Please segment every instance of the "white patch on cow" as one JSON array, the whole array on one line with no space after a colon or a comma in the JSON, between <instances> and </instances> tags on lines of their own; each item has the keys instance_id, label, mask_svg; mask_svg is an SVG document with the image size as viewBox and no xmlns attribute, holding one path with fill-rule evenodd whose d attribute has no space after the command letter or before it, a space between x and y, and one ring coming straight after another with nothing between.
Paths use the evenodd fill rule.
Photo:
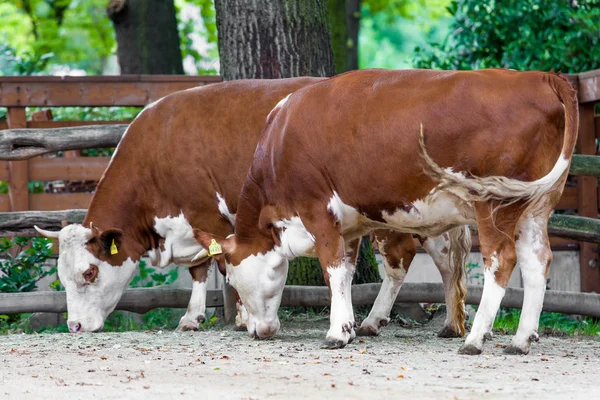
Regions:
<instances>
[{"instance_id":1,"label":"white patch on cow","mask_svg":"<svg viewBox=\"0 0 600 400\"><path fill-rule=\"evenodd\" d=\"M499 267L499 261L497 253L495 251L491 256L491 265L484 271L484 287L480 304L474 320L473 326L465 341L465 346L472 345L481 350L483 347L485 333L490 332L496 315L506 290L495 281L495 273Z\"/></svg>"},{"instance_id":2,"label":"white patch on cow","mask_svg":"<svg viewBox=\"0 0 600 400\"><path fill-rule=\"evenodd\" d=\"M519 348L525 353L529 352L531 336L536 337L539 324L539 318L542 310L546 284L545 271L550 255L550 251L545 240L545 226L548 222L530 215L520 221L517 230L519 238L516 242L517 256L523 279L524 293L523 305L518 330L512 341L512 345Z\"/></svg>"},{"instance_id":3,"label":"white patch on cow","mask_svg":"<svg viewBox=\"0 0 600 400\"><path fill-rule=\"evenodd\" d=\"M340 342L344 345L348 343L351 338L352 332L352 326L353 316L349 315L346 296L350 295L351 288L347 284L347 280L348 270L343 262L339 267L327 267L327 271L329 275L329 283L331 294L330 328L327 333L326 340L335 343Z\"/></svg>"},{"instance_id":4,"label":"white patch on cow","mask_svg":"<svg viewBox=\"0 0 600 400\"><path fill-rule=\"evenodd\" d=\"M314 251L315 237L309 232L308 232L301 220L297 215L288 219L278 221L274 223L274 226L280 229L280 238L281 246L277 246L276 250L280 252L285 258L292 259L301 256L313 257L317 256Z\"/></svg>"},{"instance_id":5,"label":"white patch on cow","mask_svg":"<svg viewBox=\"0 0 600 400\"><path fill-rule=\"evenodd\" d=\"M220 193L216 192L216 196L218 200L218 208L220 213L229 221L232 226L235 226L235 214L231 213L229 210L225 200L221 195Z\"/></svg>"},{"instance_id":6,"label":"white patch on cow","mask_svg":"<svg viewBox=\"0 0 600 400\"><path fill-rule=\"evenodd\" d=\"M277 313L280 305L288 269L288 260L278 250L274 249L264 253L248 256L239 265L234 266L226 262L227 280L237 291L248 312L248 331L250 335L262 338L273 336L278 330L280 325Z\"/></svg>"},{"instance_id":7,"label":"white patch on cow","mask_svg":"<svg viewBox=\"0 0 600 400\"><path fill-rule=\"evenodd\" d=\"M170 216L163 218L154 217L155 224L154 229L160 236L164 238L164 250L158 248L149 252L153 266L164 267L173 262L180 265L187 266L197 265L201 260L197 259L198 262L191 261L204 249L194 238L192 228L182 212L174 218Z\"/></svg>"},{"instance_id":8,"label":"white patch on cow","mask_svg":"<svg viewBox=\"0 0 600 400\"><path fill-rule=\"evenodd\" d=\"M185 314L180 321L180 326L183 324L187 324L196 329L199 325L200 322L204 320L206 308L207 286L206 282L193 281L192 294Z\"/></svg>"},{"instance_id":9,"label":"white patch on cow","mask_svg":"<svg viewBox=\"0 0 600 400\"><path fill-rule=\"evenodd\" d=\"M248 313L246 308L242 303L238 302L236 302L236 314L235 323L236 327L241 328L247 328L248 324Z\"/></svg>"},{"instance_id":10,"label":"white patch on cow","mask_svg":"<svg viewBox=\"0 0 600 400\"><path fill-rule=\"evenodd\" d=\"M452 279L453 271L450 265L448 257L448 252L451 244L448 235L445 234L433 237L428 237L423 244L424 249L432 258L441 275L444 286L446 306L446 313L445 326L452 327L454 319L453 316L455 308L454 303L455 305L454 287L452 285Z\"/></svg>"},{"instance_id":11,"label":"white patch on cow","mask_svg":"<svg viewBox=\"0 0 600 400\"><path fill-rule=\"evenodd\" d=\"M389 263L383 251L385 244L380 245L378 241L379 250L383 257L384 265L386 274L385 274L379 293L367 318L362 322L361 327L368 327L375 332L379 332L381 327L389 322L389 316L394 303L405 278L407 271L402 258L400 261L399 268L392 268ZM386 321L383 325L381 321Z\"/></svg>"},{"instance_id":12,"label":"white patch on cow","mask_svg":"<svg viewBox=\"0 0 600 400\"><path fill-rule=\"evenodd\" d=\"M68 318L69 326L79 323L82 331L97 331L102 329L106 318L115 308L123 292L133 277L138 263L128 258L121 266L113 266L107 262L101 261L88 251L86 245L88 241L92 236L92 231L79 224L72 224L62 229L59 234L60 251L58 262L58 275L61 282L65 287L67 298ZM86 283L83 274L91 265L96 265L99 271L97 277L93 283Z\"/></svg>"},{"instance_id":13,"label":"white patch on cow","mask_svg":"<svg viewBox=\"0 0 600 400\"><path fill-rule=\"evenodd\" d=\"M417 200L413 203L409 211L402 209L398 209L394 213L382 212L382 217L388 224L390 228L406 232L411 232L420 234L424 236L437 236L453 227L473 223L474 221L470 205L468 205L455 196L444 192L437 192L427 196L423 199Z\"/></svg>"},{"instance_id":14,"label":"white patch on cow","mask_svg":"<svg viewBox=\"0 0 600 400\"><path fill-rule=\"evenodd\" d=\"M267 118L267 120L269 120L274 112L282 107L288 100L292 93L290 93L284 98L279 101L276 105L270 112Z\"/></svg>"},{"instance_id":15,"label":"white patch on cow","mask_svg":"<svg viewBox=\"0 0 600 400\"><path fill-rule=\"evenodd\" d=\"M335 191L328 203L327 209L340 223L342 234L346 240L353 239L362 235L373 229L379 228L390 229L410 233L416 233L427 237L440 235L444 232L456 226L465 225L475 222L473 213L472 206L451 194L439 191L429 195L422 199L415 201L409 211L400 208L392 213L382 210L382 217L386 222L374 221L359 213L357 209L344 203Z\"/></svg>"}]
</instances>

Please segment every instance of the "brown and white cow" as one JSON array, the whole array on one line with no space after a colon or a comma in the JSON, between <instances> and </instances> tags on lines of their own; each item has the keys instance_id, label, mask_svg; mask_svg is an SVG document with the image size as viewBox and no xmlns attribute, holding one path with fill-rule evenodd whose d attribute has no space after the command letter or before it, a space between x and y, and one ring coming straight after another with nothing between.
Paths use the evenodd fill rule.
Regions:
<instances>
[{"instance_id":1,"label":"brown and white cow","mask_svg":"<svg viewBox=\"0 0 600 400\"><path fill-rule=\"evenodd\" d=\"M248 171L266 116L280 100L293 91L319 81L318 77L276 80L253 80L222 83L175 93L147 107L128 128L98 186L83 224L70 225L57 232L37 230L47 237L58 237L60 244L58 273L67 293L69 327L72 332L101 330L108 315L115 307L135 272L140 258L148 251L154 266L165 267L171 262L189 267L193 280L193 291L187 311L180 321L179 330L195 329L204 318L206 302L206 280L210 261L205 252L196 260L191 260L202 249L193 238L192 227L224 235L231 234L241 188ZM381 325L385 324L403 276L415 252L410 236L379 232L382 252L391 254L386 261L391 276L379 301L364 326L364 333L377 333ZM443 247L451 247L446 238L429 238L429 251L436 260L444 279L449 305L448 322L441 335L452 336L460 332L461 324L454 323L462 318L460 296L452 295L451 270L441 252ZM114 242L116 253L110 254Z\"/></svg>"},{"instance_id":2,"label":"brown and white cow","mask_svg":"<svg viewBox=\"0 0 600 400\"><path fill-rule=\"evenodd\" d=\"M325 344L329 347L342 347L354 336L350 292L357 238L373 229L383 228L433 237L461 225L477 224L485 268L485 281L482 299L471 331L459 352L470 354L480 353L518 258L521 268L525 292L520 324L508 352L528 353L531 341L536 340L548 266L552 257L547 234L547 221L562 192L576 139L578 124L577 102L574 90L564 78L552 74L501 70L457 71L414 70L410 71L363 70L347 73L296 91L270 113L237 206L236 233L228 239L195 230L195 236L204 246L216 239L226 263L228 281L236 288L249 313L248 330L261 338L273 335L279 328L277 313L289 259L299 255L318 255L331 291L331 321Z\"/></svg>"}]
</instances>

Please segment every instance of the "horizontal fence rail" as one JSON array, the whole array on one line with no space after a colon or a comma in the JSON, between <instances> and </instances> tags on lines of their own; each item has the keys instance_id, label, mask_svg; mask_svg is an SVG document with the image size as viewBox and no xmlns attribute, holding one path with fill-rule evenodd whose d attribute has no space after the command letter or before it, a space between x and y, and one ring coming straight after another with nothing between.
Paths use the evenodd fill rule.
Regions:
<instances>
[{"instance_id":1,"label":"horizontal fence rail","mask_svg":"<svg viewBox=\"0 0 600 400\"><path fill-rule=\"evenodd\" d=\"M167 287L143 288L126 290L115 310L120 310L144 313L156 308L186 308L191 294L190 289L175 289ZM0 314L43 312L61 313L67 311L65 292L34 292L30 293L8 293L0 294ZM600 318L600 294L548 290L545 294L543 311L581 315ZM330 292L328 287L298 286L285 286L281 306L291 306L324 307L330 305ZM444 289L442 283L407 283L402 286L395 303L444 303ZM352 297L354 305L372 305L381 287L379 283L352 285ZM521 308L523 300L523 288L508 288L500 306L510 308ZM207 307L220 307L224 305L222 292L218 290L209 290L207 294ZM481 299L483 286L469 286L466 304L478 305Z\"/></svg>"}]
</instances>

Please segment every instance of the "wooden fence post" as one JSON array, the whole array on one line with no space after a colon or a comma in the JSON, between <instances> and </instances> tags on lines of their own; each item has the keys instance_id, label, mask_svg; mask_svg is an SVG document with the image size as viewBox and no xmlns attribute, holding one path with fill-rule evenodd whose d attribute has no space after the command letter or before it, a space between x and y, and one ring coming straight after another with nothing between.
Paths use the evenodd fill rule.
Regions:
<instances>
[{"instance_id":1,"label":"wooden fence post","mask_svg":"<svg viewBox=\"0 0 600 400\"><path fill-rule=\"evenodd\" d=\"M10 211L24 211L29 210L29 192L28 188L29 178L29 163L26 159L25 161L9 161L9 189ZM26 113L24 107L8 107L8 127L11 129L22 128L26 128Z\"/></svg>"},{"instance_id":2,"label":"wooden fence post","mask_svg":"<svg viewBox=\"0 0 600 400\"><path fill-rule=\"evenodd\" d=\"M580 242L580 264L581 290L584 292L595 292L600 293L600 266L598 260L598 245L586 242ZM578 154L596 155L595 120L595 106L594 102L580 104L580 121L579 134L577 144L577 150ZM578 215L596 219L598 218L598 178L591 176L577 176L578 192Z\"/></svg>"}]
</instances>

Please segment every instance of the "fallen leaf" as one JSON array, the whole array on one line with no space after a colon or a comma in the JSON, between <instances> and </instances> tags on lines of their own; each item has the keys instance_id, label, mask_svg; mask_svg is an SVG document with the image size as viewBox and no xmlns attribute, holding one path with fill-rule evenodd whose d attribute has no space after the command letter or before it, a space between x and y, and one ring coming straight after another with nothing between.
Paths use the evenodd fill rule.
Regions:
<instances>
[{"instance_id":1,"label":"fallen leaf","mask_svg":"<svg viewBox=\"0 0 600 400\"><path fill-rule=\"evenodd\" d=\"M220 370L220 368L219 367L215 367L214 370Z\"/></svg>"},{"instance_id":2,"label":"fallen leaf","mask_svg":"<svg viewBox=\"0 0 600 400\"><path fill-rule=\"evenodd\" d=\"M331 374L329 373L324 373L323 376L331 376Z\"/></svg>"},{"instance_id":3,"label":"fallen leaf","mask_svg":"<svg viewBox=\"0 0 600 400\"><path fill-rule=\"evenodd\" d=\"M397 378L400 379L404 379L405 377L405 376L401 374L402 375L398 375Z\"/></svg>"},{"instance_id":4,"label":"fallen leaf","mask_svg":"<svg viewBox=\"0 0 600 400\"><path fill-rule=\"evenodd\" d=\"M337 386L335 384L331 384L331 387L334 388Z\"/></svg>"},{"instance_id":5,"label":"fallen leaf","mask_svg":"<svg viewBox=\"0 0 600 400\"><path fill-rule=\"evenodd\" d=\"M102 360L106 360L109 358L105 356L101 356L100 359Z\"/></svg>"},{"instance_id":6,"label":"fallen leaf","mask_svg":"<svg viewBox=\"0 0 600 400\"><path fill-rule=\"evenodd\" d=\"M541 361L549 361L549 359L547 358L541 358Z\"/></svg>"},{"instance_id":7,"label":"fallen leaf","mask_svg":"<svg viewBox=\"0 0 600 400\"><path fill-rule=\"evenodd\" d=\"M361 349L359 353L361 354L365 354L367 352L366 347L365 349Z\"/></svg>"},{"instance_id":8,"label":"fallen leaf","mask_svg":"<svg viewBox=\"0 0 600 400\"><path fill-rule=\"evenodd\" d=\"M228 357L230 356L224 355L220 357L220 359L227 360L231 359Z\"/></svg>"},{"instance_id":9,"label":"fallen leaf","mask_svg":"<svg viewBox=\"0 0 600 400\"><path fill-rule=\"evenodd\" d=\"M144 389L148 389L151 387L149 386L143 386Z\"/></svg>"},{"instance_id":10,"label":"fallen leaf","mask_svg":"<svg viewBox=\"0 0 600 400\"><path fill-rule=\"evenodd\" d=\"M539 379L537 378L533 378L530 380L535 381L539 381Z\"/></svg>"}]
</instances>

